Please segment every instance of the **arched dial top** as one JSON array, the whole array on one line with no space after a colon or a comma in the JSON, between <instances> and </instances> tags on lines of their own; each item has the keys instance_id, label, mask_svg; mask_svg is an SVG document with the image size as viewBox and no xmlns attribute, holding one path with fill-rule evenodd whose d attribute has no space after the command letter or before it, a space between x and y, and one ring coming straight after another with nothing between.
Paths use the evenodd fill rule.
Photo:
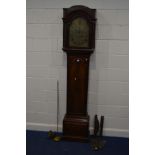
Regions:
<instances>
[{"instance_id":1,"label":"arched dial top","mask_svg":"<svg viewBox=\"0 0 155 155\"><path fill-rule=\"evenodd\" d=\"M69 30L69 46L72 47L79 47L83 48L81 47L88 48L89 46L89 26L87 20L81 17L77 17L79 18L76 18L71 22Z\"/></svg>"}]
</instances>

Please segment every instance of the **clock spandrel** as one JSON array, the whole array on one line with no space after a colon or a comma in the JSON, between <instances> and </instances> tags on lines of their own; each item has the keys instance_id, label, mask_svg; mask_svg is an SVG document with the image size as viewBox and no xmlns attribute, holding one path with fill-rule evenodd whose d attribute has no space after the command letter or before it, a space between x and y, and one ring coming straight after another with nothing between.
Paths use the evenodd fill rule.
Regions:
<instances>
[{"instance_id":1,"label":"clock spandrel","mask_svg":"<svg viewBox=\"0 0 155 155\"><path fill-rule=\"evenodd\" d=\"M72 47L85 48L89 47L89 27L87 22L88 21L83 18L79 17L79 18L74 19L71 23L69 30L69 46Z\"/></svg>"}]
</instances>

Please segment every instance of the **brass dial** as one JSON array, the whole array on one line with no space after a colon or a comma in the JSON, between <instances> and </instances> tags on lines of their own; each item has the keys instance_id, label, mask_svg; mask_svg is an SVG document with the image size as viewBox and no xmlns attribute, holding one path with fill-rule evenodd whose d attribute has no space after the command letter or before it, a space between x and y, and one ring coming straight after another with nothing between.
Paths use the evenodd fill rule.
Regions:
<instances>
[{"instance_id":1,"label":"brass dial","mask_svg":"<svg viewBox=\"0 0 155 155\"><path fill-rule=\"evenodd\" d=\"M87 21L83 18L79 18L81 17L74 19L71 24L69 30L69 46L72 47L82 47L87 48L89 45L89 27Z\"/></svg>"}]
</instances>

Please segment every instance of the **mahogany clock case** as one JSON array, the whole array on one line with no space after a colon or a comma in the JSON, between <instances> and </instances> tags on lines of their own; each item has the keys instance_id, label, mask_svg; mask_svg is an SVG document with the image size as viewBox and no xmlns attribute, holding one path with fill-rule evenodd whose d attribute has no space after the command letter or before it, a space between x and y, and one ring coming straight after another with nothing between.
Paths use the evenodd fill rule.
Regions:
<instances>
[{"instance_id":1,"label":"mahogany clock case","mask_svg":"<svg viewBox=\"0 0 155 155\"><path fill-rule=\"evenodd\" d=\"M77 5L79 6L74 6L70 8L65 8L63 16L63 49L67 55L67 101L66 114L63 121L63 135L64 139L70 140L81 141L87 141L89 134L89 117L87 113L87 102L88 86L89 66L89 62L90 54L94 51L95 45L95 26L96 20L95 15L96 9L91 9L87 7Z\"/></svg>"}]
</instances>

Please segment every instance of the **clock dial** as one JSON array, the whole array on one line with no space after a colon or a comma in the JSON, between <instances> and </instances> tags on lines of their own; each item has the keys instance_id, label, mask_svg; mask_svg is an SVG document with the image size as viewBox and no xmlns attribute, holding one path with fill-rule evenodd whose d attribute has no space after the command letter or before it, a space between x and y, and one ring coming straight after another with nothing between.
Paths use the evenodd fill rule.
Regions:
<instances>
[{"instance_id":1,"label":"clock dial","mask_svg":"<svg viewBox=\"0 0 155 155\"><path fill-rule=\"evenodd\" d=\"M87 21L83 18L79 18L81 17L74 19L71 24L69 30L69 46L72 47L85 48L89 47L89 27Z\"/></svg>"}]
</instances>

